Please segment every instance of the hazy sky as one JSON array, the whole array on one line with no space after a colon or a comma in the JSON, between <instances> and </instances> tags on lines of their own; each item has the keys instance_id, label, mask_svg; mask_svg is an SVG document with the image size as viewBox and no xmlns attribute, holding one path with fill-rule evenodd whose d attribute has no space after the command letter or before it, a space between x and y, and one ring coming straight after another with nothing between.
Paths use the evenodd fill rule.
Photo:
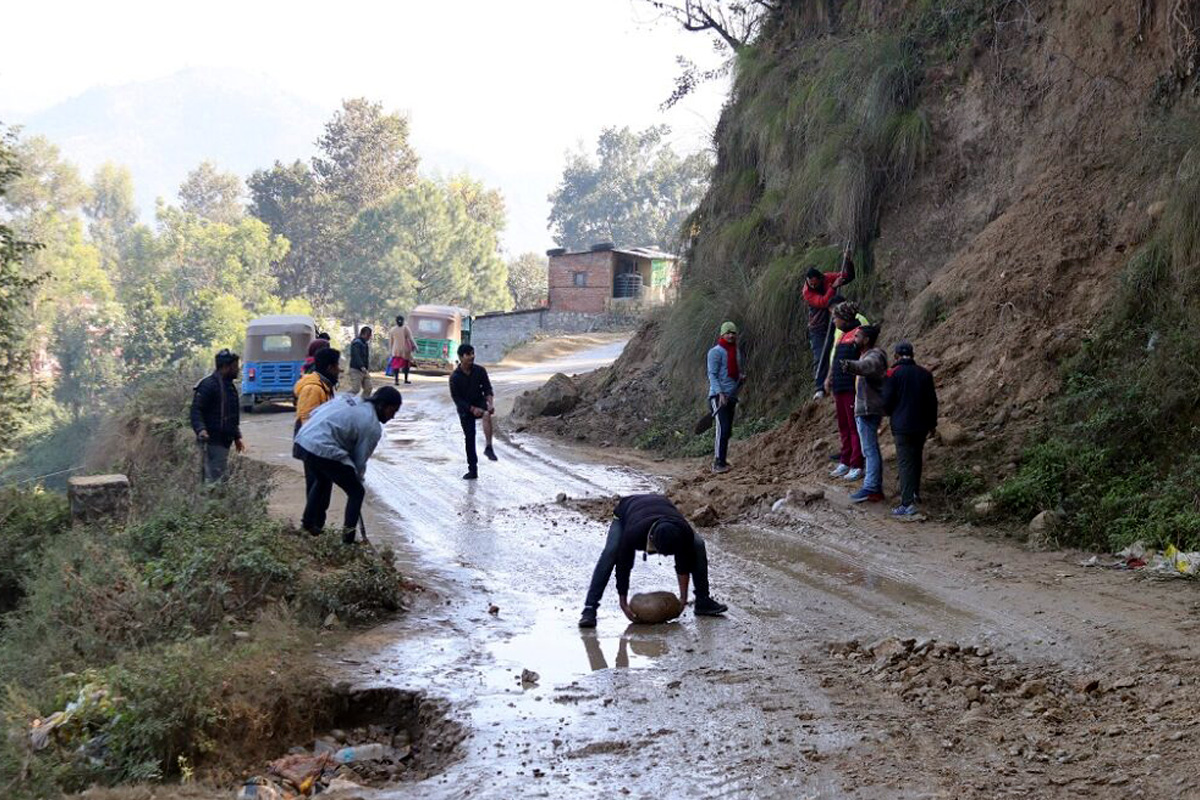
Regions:
<instances>
[{"instance_id":1,"label":"hazy sky","mask_svg":"<svg viewBox=\"0 0 1200 800\"><path fill-rule=\"evenodd\" d=\"M442 0L438 2L232 2L178 3L117 1L64 3L45 0L8 5L4 21L14 29L0 50L0 109L17 118L44 109L97 85L112 85L163 77L186 67L222 66L268 75L289 91L332 111L344 97L365 96L411 116L413 140L428 172L467 169L502 189L510 209L505 244L512 253L549 248L546 196L558 182L565 152L580 143L591 146L603 126L668 123L680 150L706 148L726 91L725 83L709 86L666 114L658 109L677 75L676 55L684 54L710 66L718 61L709 37L676 29L640 0Z\"/></svg>"}]
</instances>

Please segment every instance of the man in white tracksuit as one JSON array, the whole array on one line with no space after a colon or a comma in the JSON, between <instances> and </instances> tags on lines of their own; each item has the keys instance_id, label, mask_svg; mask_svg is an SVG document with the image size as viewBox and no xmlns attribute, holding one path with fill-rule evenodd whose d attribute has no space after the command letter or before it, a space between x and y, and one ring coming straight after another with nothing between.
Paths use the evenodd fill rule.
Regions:
<instances>
[{"instance_id":1,"label":"man in white tracksuit","mask_svg":"<svg viewBox=\"0 0 1200 800\"><path fill-rule=\"evenodd\" d=\"M338 485L347 495L342 542L353 545L365 495L364 479L367 462L381 438L382 426L393 418L403 403L400 392L393 387L383 386L366 401L354 395L340 395L316 408L297 434L294 443L302 453L307 472L312 478L301 523L303 529L316 536L323 530L333 485Z\"/></svg>"},{"instance_id":2,"label":"man in white tracksuit","mask_svg":"<svg viewBox=\"0 0 1200 800\"><path fill-rule=\"evenodd\" d=\"M732 432L738 393L745 380L744 360L738 345L738 329L733 322L727 321L721 325L719 338L707 355L707 373L709 385L709 405L714 418L715 431L713 472L722 473L728 470L727 456L729 440Z\"/></svg>"}]
</instances>

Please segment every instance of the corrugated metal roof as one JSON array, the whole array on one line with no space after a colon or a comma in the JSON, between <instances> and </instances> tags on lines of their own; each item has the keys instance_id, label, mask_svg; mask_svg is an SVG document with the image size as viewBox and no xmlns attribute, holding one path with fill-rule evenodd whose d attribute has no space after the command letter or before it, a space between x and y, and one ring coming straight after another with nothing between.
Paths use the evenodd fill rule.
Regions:
<instances>
[{"instance_id":1,"label":"corrugated metal roof","mask_svg":"<svg viewBox=\"0 0 1200 800\"><path fill-rule=\"evenodd\" d=\"M589 254L595 252L611 252L643 258L658 260L678 260L679 256L651 247L640 247L614 247L610 249L595 251L589 249L565 252L559 256L549 256L552 258L573 255Z\"/></svg>"}]
</instances>

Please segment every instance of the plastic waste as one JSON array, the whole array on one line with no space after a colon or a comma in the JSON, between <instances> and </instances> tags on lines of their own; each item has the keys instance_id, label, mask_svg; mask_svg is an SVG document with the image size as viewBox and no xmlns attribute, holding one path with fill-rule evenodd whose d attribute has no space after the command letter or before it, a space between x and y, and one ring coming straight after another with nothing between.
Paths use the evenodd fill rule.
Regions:
<instances>
[{"instance_id":1,"label":"plastic waste","mask_svg":"<svg viewBox=\"0 0 1200 800\"><path fill-rule=\"evenodd\" d=\"M366 761L380 760L390 754L390 748L383 744L377 743L371 743L362 745L346 747L336 752L333 756L334 761L342 764Z\"/></svg>"},{"instance_id":2,"label":"plastic waste","mask_svg":"<svg viewBox=\"0 0 1200 800\"><path fill-rule=\"evenodd\" d=\"M236 800L283 800L283 795L277 787L261 778L255 778L243 785L236 796Z\"/></svg>"}]
</instances>

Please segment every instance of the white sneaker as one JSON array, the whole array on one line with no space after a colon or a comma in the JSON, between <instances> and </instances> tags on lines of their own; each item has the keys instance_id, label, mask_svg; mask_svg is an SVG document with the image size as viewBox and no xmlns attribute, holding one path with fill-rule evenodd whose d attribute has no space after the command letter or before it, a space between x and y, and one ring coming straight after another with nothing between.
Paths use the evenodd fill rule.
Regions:
<instances>
[{"instance_id":1,"label":"white sneaker","mask_svg":"<svg viewBox=\"0 0 1200 800\"><path fill-rule=\"evenodd\" d=\"M862 468L852 468L841 477L848 481L853 481L861 479L863 472Z\"/></svg>"},{"instance_id":2,"label":"white sneaker","mask_svg":"<svg viewBox=\"0 0 1200 800\"><path fill-rule=\"evenodd\" d=\"M847 465L839 463L830 473L830 477L843 477L850 469Z\"/></svg>"},{"instance_id":3,"label":"white sneaker","mask_svg":"<svg viewBox=\"0 0 1200 800\"><path fill-rule=\"evenodd\" d=\"M825 393L823 390L819 390L814 393L812 400L819 401L825 397Z\"/></svg>"}]
</instances>

